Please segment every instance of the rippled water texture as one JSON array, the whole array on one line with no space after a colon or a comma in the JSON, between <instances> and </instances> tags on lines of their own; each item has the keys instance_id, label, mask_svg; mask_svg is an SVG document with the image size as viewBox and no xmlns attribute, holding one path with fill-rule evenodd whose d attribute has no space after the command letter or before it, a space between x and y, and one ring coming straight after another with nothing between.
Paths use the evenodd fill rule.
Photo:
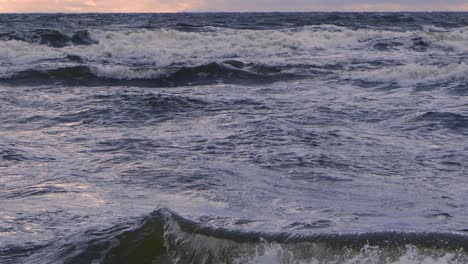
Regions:
<instances>
[{"instance_id":1,"label":"rippled water texture","mask_svg":"<svg viewBox=\"0 0 468 264\"><path fill-rule=\"evenodd\" d=\"M311 13L215 14L43 15L0 15L0 263L336 263L468 263L468 13L357 14Z\"/></svg>"}]
</instances>

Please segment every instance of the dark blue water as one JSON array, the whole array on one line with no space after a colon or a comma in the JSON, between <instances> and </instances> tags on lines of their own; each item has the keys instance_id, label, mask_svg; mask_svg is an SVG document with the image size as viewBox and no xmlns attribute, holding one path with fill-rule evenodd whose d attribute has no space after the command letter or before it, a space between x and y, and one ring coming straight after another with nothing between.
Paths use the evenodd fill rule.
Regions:
<instances>
[{"instance_id":1,"label":"dark blue water","mask_svg":"<svg viewBox=\"0 0 468 264\"><path fill-rule=\"evenodd\" d=\"M0 15L0 263L468 263L468 15L464 13L214 13L210 14L166 14Z\"/></svg>"}]
</instances>

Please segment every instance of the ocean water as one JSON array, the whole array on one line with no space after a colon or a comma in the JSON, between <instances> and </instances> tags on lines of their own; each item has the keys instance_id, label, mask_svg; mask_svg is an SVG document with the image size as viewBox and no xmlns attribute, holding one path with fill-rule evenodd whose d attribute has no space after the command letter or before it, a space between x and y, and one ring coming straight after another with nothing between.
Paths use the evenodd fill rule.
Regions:
<instances>
[{"instance_id":1,"label":"ocean water","mask_svg":"<svg viewBox=\"0 0 468 264\"><path fill-rule=\"evenodd\" d=\"M468 263L468 13L212 13L208 14L84 14L80 15L24 14L0 15L0 264L19 263L183 263Z\"/></svg>"}]
</instances>

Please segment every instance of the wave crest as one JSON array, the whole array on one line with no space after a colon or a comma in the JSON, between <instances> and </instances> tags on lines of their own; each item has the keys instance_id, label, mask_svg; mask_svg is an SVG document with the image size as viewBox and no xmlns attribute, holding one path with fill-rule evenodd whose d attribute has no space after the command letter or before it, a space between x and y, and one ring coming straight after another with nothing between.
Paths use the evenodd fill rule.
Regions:
<instances>
[{"instance_id":1,"label":"wave crest","mask_svg":"<svg viewBox=\"0 0 468 264\"><path fill-rule=\"evenodd\" d=\"M66 34L58 30L52 29L35 29L35 30L24 32L18 32L0 33L0 40L5 41L15 40L18 41L22 41L34 44L44 45L56 48L62 48L71 45L88 45L97 44L98 42L92 38L87 30L83 30L75 32L71 35Z\"/></svg>"},{"instance_id":2,"label":"wave crest","mask_svg":"<svg viewBox=\"0 0 468 264\"><path fill-rule=\"evenodd\" d=\"M358 263L362 262L383 263L425 263L429 262L442 263L466 263L468 256L465 252L467 248L468 237L463 235L430 233L426 234L392 232L342 235L324 234L316 234L305 236L284 233L276 234L252 233L207 227L183 218L165 209L161 209L134 224L130 223L122 224L103 230L96 230L66 238L58 248L47 248L44 252L31 256L38 263L48 263L52 260L57 262L74 263L228 263Z\"/></svg>"},{"instance_id":3,"label":"wave crest","mask_svg":"<svg viewBox=\"0 0 468 264\"><path fill-rule=\"evenodd\" d=\"M10 76L23 76L26 71L30 75L39 75L40 79L44 79L43 70L48 71L47 75L54 75L63 68L73 69L88 69L85 77L97 84L131 84L124 81L137 80L136 85L163 86L185 85L190 83L203 84L222 82L234 83L246 80L255 81L268 79L277 80L275 76L282 77L294 75L299 77L312 76L318 71L326 76L331 73L341 76L340 71L352 72L354 76L372 81L387 81L413 83L443 79L452 80L464 80L468 67L463 63L454 63L440 67L435 60L434 65L422 65L407 62L399 58L382 60L382 53L424 54L430 50L435 52L460 51L468 44L468 29L464 28L453 29L446 31L429 29L412 31L400 31L369 29L355 29L336 26L323 25L295 28L268 30L237 29L205 27L193 32L170 29L102 31L79 31L69 35L56 30L35 30L25 33L12 32L0 35L0 76L8 80ZM89 85L78 81L73 77L67 84ZM140 80L156 80L165 84L154 85ZM361 73L355 71L364 69L376 69ZM403 65L389 68L392 65Z\"/></svg>"},{"instance_id":4,"label":"wave crest","mask_svg":"<svg viewBox=\"0 0 468 264\"><path fill-rule=\"evenodd\" d=\"M12 73L4 73L0 78L4 82L11 84L32 85L57 83L67 85L83 85L87 86L106 85L125 85L155 87L165 87L191 85L201 85L219 83L265 83L293 78L297 78L297 76L283 72L277 68L253 64L245 64L241 62L231 61L227 61L222 63L211 63L190 67L175 67L163 69L157 68L148 68L117 66L103 66L99 67L87 66L73 66L48 69L28 69L23 71Z\"/></svg>"},{"instance_id":5,"label":"wave crest","mask_svg":"<svg viewBox=\"0 0 468 264\"><path fill-rule=\"evenodd\" d=\"M413 63L399 66L383 68L381 69L355 73L350 77L357 80L361 80L369 82L393 82L405 85L409 85L423 83L445 82L454 81L466 81L468 78L468 65L464 63L456 63L443 66L439 65L424 65Z\"/></svg>"}]
</instances>

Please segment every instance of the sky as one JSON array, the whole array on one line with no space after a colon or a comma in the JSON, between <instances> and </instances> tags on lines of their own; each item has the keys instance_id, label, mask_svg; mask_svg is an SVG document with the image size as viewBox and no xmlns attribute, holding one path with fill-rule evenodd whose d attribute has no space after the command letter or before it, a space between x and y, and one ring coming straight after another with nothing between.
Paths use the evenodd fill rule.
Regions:
<instances>
[{"instance_id":1,"label":"sky","mask_svg":"<svg viewBox=\"0 0 468 264\"><path fill-rule=\"evenodd\" d=\"M0 0L0 12L13 13L18 12L185 12L216 11L333 11L468 11L468 4L467 0L395 0L391 1L387 0Z\"/></svg>"}]
</instances>

